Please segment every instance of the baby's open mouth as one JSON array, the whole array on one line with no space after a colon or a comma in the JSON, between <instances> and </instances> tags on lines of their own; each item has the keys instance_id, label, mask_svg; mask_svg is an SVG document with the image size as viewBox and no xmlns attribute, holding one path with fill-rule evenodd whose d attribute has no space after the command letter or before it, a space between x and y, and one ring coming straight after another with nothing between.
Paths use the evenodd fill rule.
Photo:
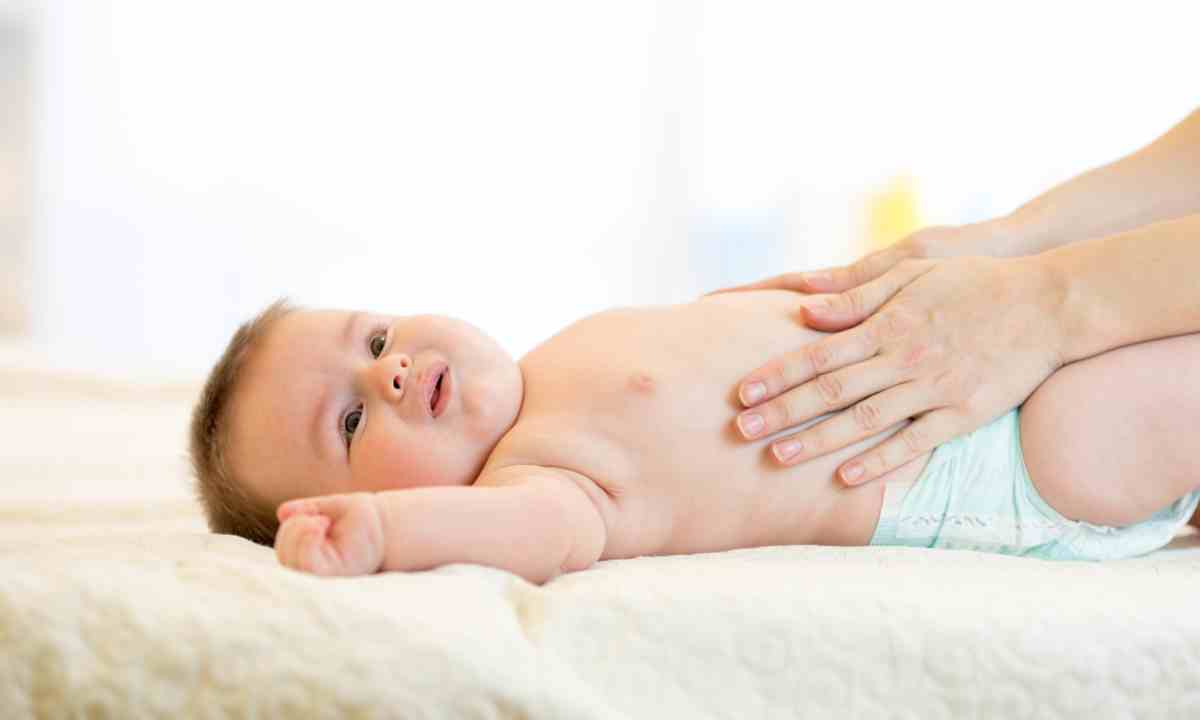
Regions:
<instances>
[{"instance_id":1,"label":"baby's open mouth","mask_svg":"<svg viewBox=\"0 0 1200 720\"><path fill-rule=\"evenodd\" d=\"M430 409L431 413L436 413L436 408L441 396L441 389L445 373L444 371L438 375L430 400Z\"/></svg>"},{"instance_id":2,"label":"baby's open mouth","mask_svg":"<svg viewBox=\"0 0 1200 720\"><path fill-rule=\"evenodd\" d=\"M431 380L426 380L426 394L429 413L435 418L439 417L444 411L449 400L451 388L450 386L449 367L441 362L438 367L433 368L433 373L429 376Z\"/></svg>"}]
</instances>

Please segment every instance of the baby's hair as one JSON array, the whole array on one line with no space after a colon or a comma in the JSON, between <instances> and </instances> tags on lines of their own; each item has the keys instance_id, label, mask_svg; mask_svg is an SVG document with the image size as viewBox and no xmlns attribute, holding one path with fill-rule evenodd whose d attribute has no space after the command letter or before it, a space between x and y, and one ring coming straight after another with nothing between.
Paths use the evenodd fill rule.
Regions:
<instances>
[{"instance_id":1,"label":"baby's hair","mask_svg":"<svg viewBox=\"0 0 1200 720\"><path fill-rule=\"evenodd\" d=\"M281 298L237 329L224 352L210 373L192 415L190 431L190 458L196 481L196 493L205 510L209 527L214 533L229 533L271 547L279 527L274 508L253 497L231 472L227 462L231 401L249 357L276 322L297 309L285 298Z\"/></svg>"}]
</instances>

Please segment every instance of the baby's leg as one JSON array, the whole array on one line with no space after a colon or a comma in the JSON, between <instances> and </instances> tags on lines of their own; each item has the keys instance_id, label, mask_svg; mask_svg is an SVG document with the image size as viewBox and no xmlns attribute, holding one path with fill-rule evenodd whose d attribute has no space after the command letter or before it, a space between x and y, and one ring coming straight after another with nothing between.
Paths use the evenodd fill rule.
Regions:
<instances>
[{"instance_id":1,"label":"baby's leg","mask_svg":"<svg viewBox=\"0 0 1200 720\"><path fill-rule=\"evenodd\" d=\"M1065 366L1046 380L1020 408L1021 445L1029 474L1040 495L1063 516L1096 524L1118 526L1139 522L1200 486L1200 453L1195 452L1200 440L1200 333L1127 346Z\"/></svg>"}]
</instances>

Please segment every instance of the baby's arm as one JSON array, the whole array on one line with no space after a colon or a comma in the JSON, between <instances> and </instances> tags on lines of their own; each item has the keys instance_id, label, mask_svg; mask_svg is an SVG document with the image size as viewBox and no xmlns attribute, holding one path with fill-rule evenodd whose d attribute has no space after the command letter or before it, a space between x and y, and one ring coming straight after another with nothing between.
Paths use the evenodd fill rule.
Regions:
<instances>
[{"instance_id":1,"label":"baby's arm","mask_svg":"<svg viewBox=\"0 0 1200 720\"><path fill-rule=\"evenodd\" d=\"M1021 407L1021 440L1027 468L1040 495L1065 517L1097 524L1119 526L1141 521L1200 486L1200 455L1195 450L1200 439L1200 334L1191 334L1127 346L1067 365L1048 378Z\"/></svg>"},{"instance_id":2,"label":"baby's arm","mask_svg":"<svg viewBox=\"0 0 1200 720\"><path fill-rule=\"evenodd\" d=\"M471 486L432 487L307 498L284 503L279 509L281 527L275 545L281 564L322 575L359 575L384 570L418 571L453 563L474 563L509 570L534 583L543 583L559 574L588 567L601 556L607 539L606 525L596 505L575 479L558 470L536 467L508 468Z\"/></svg>"}]
</instances>

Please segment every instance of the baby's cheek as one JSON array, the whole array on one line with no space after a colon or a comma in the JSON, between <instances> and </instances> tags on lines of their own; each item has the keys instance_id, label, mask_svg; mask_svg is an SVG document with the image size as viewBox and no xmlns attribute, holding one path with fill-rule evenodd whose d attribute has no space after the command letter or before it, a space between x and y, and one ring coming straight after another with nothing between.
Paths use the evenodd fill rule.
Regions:
<instances>
[{"instance_id":1,"label":"baby's cheek","mask_svg":"<svg viewBox=\"0 0 1200 720\"><path fill-rule=\"evenodd\" d=\"M453 453L447 453L446 445L423 433L409 430L368 434L361 438L352 457L352 473L355 491L376 491L451 484L455 473Z\"/></svg>"}]
</instances>

